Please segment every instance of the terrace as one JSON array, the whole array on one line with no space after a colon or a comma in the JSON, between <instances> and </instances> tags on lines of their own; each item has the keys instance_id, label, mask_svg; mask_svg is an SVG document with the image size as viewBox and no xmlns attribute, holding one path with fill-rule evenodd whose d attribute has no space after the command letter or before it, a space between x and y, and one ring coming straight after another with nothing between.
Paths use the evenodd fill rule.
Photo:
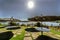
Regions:
<instances>
[{"instance_id":1,"label":"terrace","mask_svg":"<svg viewBox=\"0 0 60 40\"><path fill-rule=\"evenodd\" d=\"M0 40L5 40L6 39L6 40L45 40L46 39L46 40L60 40L60 31L58 31L59 29L58 28L55 28L51 26L48 26L50 30L49 32L43 32L43 35L41 35L41 32L36 30L36 28L40 28L36 26L34 24L33 25L28 25L28 26L27 25L13 25L17 27L21 27L19 29L14 29L15 27L13 28L13 26L10 26L8 27L7 25L7 28L6 27L0 28L0 33L1 35L0 36L1 37ZM11 29L7 30L7 28L9 28L9 27L12 28L12 30ZM11 35L11 37L10 36L8 37L8 35ZM4 25L1 25L1 26L4 26ZM25 30L28 29L28 30ZM11 34L8 33L11 33ZM7 38L9 38L7 39ZM47 26L47 25L46 25ZM9 32L10 31L10 32ZM4 35L3 35L4 34ZM7 35L6 35L7 34Z\"/></svg>"}]
</instances>

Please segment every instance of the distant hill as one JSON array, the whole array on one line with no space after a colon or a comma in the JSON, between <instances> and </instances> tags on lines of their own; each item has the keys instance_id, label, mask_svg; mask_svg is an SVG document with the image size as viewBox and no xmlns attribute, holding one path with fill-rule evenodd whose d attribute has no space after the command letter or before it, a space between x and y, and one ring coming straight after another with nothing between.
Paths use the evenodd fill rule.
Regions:
<instances>
[{"instance_id":1,"label":"distant hill","mask_svg":"<svg viewBox=\"0 0 60 40\"><path fill-rule=\"evenodd\" d=\"M60 20L60 16L41 16L43 17L39 16L34 16L36 17L28 18L29 21L53 21Z\"/></svg>"}]
</instances>

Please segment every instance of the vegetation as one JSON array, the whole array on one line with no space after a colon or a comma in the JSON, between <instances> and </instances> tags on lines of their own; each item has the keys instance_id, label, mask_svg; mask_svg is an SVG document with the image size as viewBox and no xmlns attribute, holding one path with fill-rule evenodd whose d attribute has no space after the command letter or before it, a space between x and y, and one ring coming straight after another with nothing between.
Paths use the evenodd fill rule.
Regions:
<instances>
[{"instance_id":1,"label":"vegetation","mask_svg":"<svg viewBox=\"0 0 60 40\"><path fill-rule=\"evenodd\" d=\"M7 25L5 24L1 24L0 22L0 28L3 28Z\"/></svg>"},{"instance_id":2,"label":"vegetation","mask_svg":"<svg viewBox=\"0 0 60 40\"><path fill-rule=\"evenodd\" d=\"M60 32L54 31L56 30L51 29L51 31L52 33L60 35Z\"/></svg>"},{"instance_id":3,"label":"vegetation","mask_svg":"<svg viewBox=\"0 0 60 40\"><path fill-rule=\"evenodd\" d=\"M39 22L37 22L36 25L38 27L43 27L43 25Z\"/></svg>"},{"instance_id":4,"label":"vegetation","mask_svg":"<svg viewBox=\"0 0 60 40\"><path fill-rule=\"evenodd\" d=\"M27 26L25 24L21 24L21 26Z\"/></svg>"},{"instance_id":5,"label":"vegetation","mask_svg":"<svg viewBox=\"0 0 60 40\"><path fill-rule=\"evenodd\" d=\"M60 20L60 16L41 16L43 17L39 16L34 16L36 17L28 18L29 21L53 21Z\"/></svg>"},{"instance_id":6,"label":"vegetation","mask_svg":"<svg viewBox=\"0 0 60 40\"><path fill-rule=\"evenodd\" d=\"M9 26L16 26L20 24L17 24L13 21L12 20L9 24Z\"/></svg>"},{"instance_id":7,"label":"vegetation","mask_svg":"<svg viewBox=\"0 0 60 40\"><path fill-rule=\"evenodd\" d=\"M17 36L10 39L11 40L23 40L24 39L25 31L24 29L19 36L18 34Z\"/></svg>"},{"instance_id":8,"label":"vegetation","mask_svg":"<svg viewBox=\"0 0 60 40\"><path fill-rule=\"evenodd\" d=\"M5 24L1 24L0 22L0 26L5 26Z\"/></svg>"}]
</instances>

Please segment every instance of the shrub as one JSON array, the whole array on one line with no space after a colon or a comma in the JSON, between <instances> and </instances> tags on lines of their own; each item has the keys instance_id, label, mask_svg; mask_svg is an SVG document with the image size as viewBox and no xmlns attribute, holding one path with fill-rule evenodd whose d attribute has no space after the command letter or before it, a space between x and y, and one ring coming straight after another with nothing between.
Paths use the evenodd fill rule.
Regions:
<instances>
[{"instance_id":1,"label":"shrub","mask_svg":"<svg viewBox=\"0 0 60 40\"><path fill-rule=\"evenodd\" d=\"M14 22L12 20L9 24L9 26L16 26L18 25Z\"/></svg>"},{"instance_id":2,"label":"shrub","mask_svg":"<svg viewBox=\"0 0 60 40\"><path fill-rule=\"evenodd\" d=\"M40 27L44 26L39 22L38 21L35 25L35 26Z\"/></svg>"},{"instance_id":3,"label":"shrub","mask_svg":"<svg viewBox=\"0 0 60 40\"><path fill-rule=\"evenodd\" d=\"M25 24L21 24L21 26L27 26Z\"/></svg>"}]
</instances>

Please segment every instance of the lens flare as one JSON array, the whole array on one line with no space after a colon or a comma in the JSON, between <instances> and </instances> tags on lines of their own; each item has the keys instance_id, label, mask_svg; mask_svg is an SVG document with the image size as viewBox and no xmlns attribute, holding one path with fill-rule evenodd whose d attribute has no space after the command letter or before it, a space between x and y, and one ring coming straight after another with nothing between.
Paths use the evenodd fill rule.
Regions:
<instances>
[{"instance_id":1,"label":"lens flare","mask_svg":"<svg viewBox=\"0 0 60 40\"><path fill-rule=\"evenodd\" d=\"M29 1L28 4L28 8L33 8L34 6L34 2L33 1Z\"/></svg>"}]
</instances>

